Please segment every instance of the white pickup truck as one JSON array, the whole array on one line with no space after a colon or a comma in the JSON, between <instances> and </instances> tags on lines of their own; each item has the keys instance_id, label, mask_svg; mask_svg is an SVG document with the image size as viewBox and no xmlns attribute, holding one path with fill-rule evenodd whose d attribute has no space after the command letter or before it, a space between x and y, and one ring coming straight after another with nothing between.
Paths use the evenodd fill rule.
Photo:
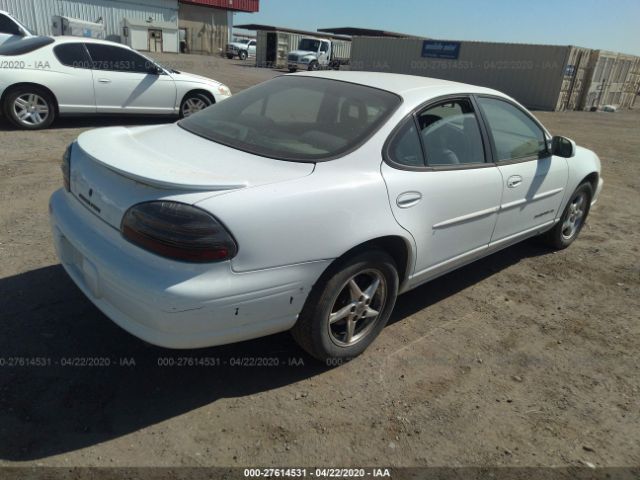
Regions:
<instances>
[{"instance_id":1,"label":"white pickup truck","mask_svg":"<svg viewBox=\"0 0 640 480\"><path fill-rule=\"evenodd\" d=\"M338 70L341 65L349 64L350 58L351 40L332 39L334 40L312 38L308 37L300 40L297 50L289 52L287 59L288 67L290 72L294 72L299 69L313 70L328 69L333 69Z\"/></svg>"},{"instance_id":2,"label":"white pickup truck","mask_svg":"<svg viewBox=\"0 0 640 480\"><path fill-rule=\"evenodd\" d=\"M0 45L7 42L19 40L25 37L34 35L30 31L8 12L0 10Z\"/></svg>"},{"instance_id":3,"label":"white pickup truck","mask_svg":"<svg viewBox=\"0 0 640 480\"><path fill-rule=\"evenodd\" d=\"M241 39L227 44L226 49L226 54L227 58L232 59L237 56L241 60L245 60L247 57L252 56L254 57L256 53L256 40L250 39Z\"/></svg>"}]
</instances>

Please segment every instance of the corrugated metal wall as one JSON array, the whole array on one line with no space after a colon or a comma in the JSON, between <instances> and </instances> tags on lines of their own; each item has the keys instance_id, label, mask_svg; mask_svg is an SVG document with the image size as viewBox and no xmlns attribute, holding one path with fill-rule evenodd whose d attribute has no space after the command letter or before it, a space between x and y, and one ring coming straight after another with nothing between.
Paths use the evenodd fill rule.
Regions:
<instances>
[{"instance_id":1,"label":"corrugated metal wall","mask_svg":"<svg viewBox=\"0 0 640 480\"><path fill-rule=\"evenodd\" d=\"M180 3L201 5L205 6L229 9L253 13L259 11L259 0L180 0Z\"/></svg>"},{"instance_id":2,"label":"corrugated metal wall","mask_svg":"<svg viewBox=\"0 0 640 480\"><path fill-rule=\"evenodd\" d=\"M180 3L179 10L179 27L186 30L186 40L189 53L210 54L221 54L228 42L231 31L231 26L229 23L229 16L226 10L189 4Z\"/></svg>"},{"instance_id":3,"label":"corrugated metal wall","mask_svg":"<svg viewBox=\"0 0 640 480\"><path fill-rule=\"evenodd\" d=\"M458 60L422 58L423 39L407 38L354 37L351 55L351 70L384 71L440 78L494 88L510 95L528 107L533 109L552 110L556 108L568 58L570 47L480 42L461 42Z\"/></svg>"},{"instance_id":4,"label":"corrugated metal wall","mask_svg":"<svg viewBox=\"0 0 640 480\"><path fill-rule=\"evenodd\" d=\"M150 17L153 21L174 23L177 28L178 18L178 0L0 0L0 9L10 12L28 27L34 30L39 34L51 35L51 17L56 14L93 22L102 16L108 40L120 41L123 18L146 20Z\"/></svg>"},{"instance_id":5,"label":"corrugated metal wall","mask_svg":"<svg viewBox=\"0 0 640 480\"><path fill-rule=\"evenodd\" d=\"M586 90L585 88L589 82L589 67L591 50L586 48L576 47L570 47L567 63L557 104L555 110L573 110L580 109L583 102Z\"/></svg>"},{"instance_id":6,"label":"corrugated metal wall","mask_svg":"<svg viewBox=\"0 0 640 480\"><path fill-rule=\"evenodd\" d=\"M589 79L581 107L585 109L596 108L606 105L613 105L624 108L629 108L634 104L640 84L640 57L607 51L596 50L591 53Z\"/></svg>"}]
</instances>

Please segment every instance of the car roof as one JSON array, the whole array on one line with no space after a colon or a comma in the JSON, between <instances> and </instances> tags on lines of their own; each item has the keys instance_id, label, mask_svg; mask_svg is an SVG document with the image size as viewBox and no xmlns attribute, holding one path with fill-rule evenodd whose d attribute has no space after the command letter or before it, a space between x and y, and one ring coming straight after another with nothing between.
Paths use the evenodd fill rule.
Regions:
<instances>
[{"instance_id":1,"label":"car roof","mask_svg":"<svg viewBox=\"0 0 640 480\"><path fill-rule=\"evenodd\" d=\"M356 71L317 71L315 72L303 72L292 74L298 76L309 76L337 80L359 84L392 92L404 97L409 93L414 94L421 90L423 94L430 90L439 95L443 94L468 93L483 93L507 97L505 94L495 90L479 86L430 77L382 72Z\"/></svg>"},{"instance_id":2,"label":"car roof","mask_svg":"<svg viewBox=\"0 0 640 480\"><path fill-rule=\"evenodd\" d=\"M112 41L93 38L88 37L70 36L52 36L56 44L75 42L101 44L113 46L117 46L125 48L130 49L130 47L124 44Z\"/></svg>"}]
</instances>

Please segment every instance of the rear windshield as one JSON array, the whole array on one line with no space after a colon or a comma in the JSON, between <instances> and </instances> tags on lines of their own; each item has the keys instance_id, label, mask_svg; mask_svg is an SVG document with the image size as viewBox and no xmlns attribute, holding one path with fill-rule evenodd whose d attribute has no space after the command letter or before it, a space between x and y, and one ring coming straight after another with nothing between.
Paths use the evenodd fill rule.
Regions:
<instances>
[{"instance_id":1,"label":"rear windshield","mask_svg":"<svg viewBox=\"0 0 640 480\"><path fill-rule=\"evenodd\" d=\"M335 158L357 147L380 127L401 102L400 97L386 91L347 82L312 77L294 76L282 76L255 86L179 122L182 128L213 141L254 154L284 160L313 162Z\"/></svg>"},{"instance_id":2,"label":"rear windshield","mask_svg":"<svg viewBox=\"0 0 640 480\"><path fill-rule=\"evenodd\" d=\"M7 42L0 46L0 56L14 56L26 54L50 44L54 42L54 39L50 37L41 36L37 37L30 37L10 42Z\"/></svg>"}]
</instances>

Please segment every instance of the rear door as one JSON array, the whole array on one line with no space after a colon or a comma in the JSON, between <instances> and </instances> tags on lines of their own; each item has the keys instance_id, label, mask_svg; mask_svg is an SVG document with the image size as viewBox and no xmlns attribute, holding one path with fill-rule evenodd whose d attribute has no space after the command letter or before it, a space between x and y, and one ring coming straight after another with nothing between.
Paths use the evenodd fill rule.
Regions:
<instances>
[{"instance_id":1,"label":"rear door","mask_svg":"<svg viewBox=\"0 0 640 480\"><path fill-rule=\"evenodd\" d=\"M496 160L503 179L501 207L492 241L497 244L514 240L520 236L529 234L551 223L554 219L561 204L568 177L568 168L566 159L551 155L548 151L546 133L540 124L527 112L515 104L505 99L488 96L478 96L477 100L490 133L490 139Z\"/></svg>"},{"instance_id":2,"label":"rear door","mask_svg":"<svg viewBox=\"0 0 640 480\"><path fill-rule=\"evenodd\" d=\"M382 173L386 183L393 213L396 219L415 239L417 250L415 276L417 281L430 278L476 258L487 248L495 225L502 192L502 178L498 169L491 161L485 133L479 120L473 100L468 95L440 101L427 107L416 115L406 119L393 135L385 151L386 160L382 165Z\"/></svg>"},{"instance_id":3,"label":"rear door","mask_svg":"<svg viewBox=\"0 0 640 480\"><path fill-rule=\"evenodd\" d=\"M164 72L157 72L155 64L136 52L126 48L102 44L86 43L92 62L97 112L110 113L167 114L174 113L176 102L176 88L173 79Z\"/></svg>"}]
</instances>

